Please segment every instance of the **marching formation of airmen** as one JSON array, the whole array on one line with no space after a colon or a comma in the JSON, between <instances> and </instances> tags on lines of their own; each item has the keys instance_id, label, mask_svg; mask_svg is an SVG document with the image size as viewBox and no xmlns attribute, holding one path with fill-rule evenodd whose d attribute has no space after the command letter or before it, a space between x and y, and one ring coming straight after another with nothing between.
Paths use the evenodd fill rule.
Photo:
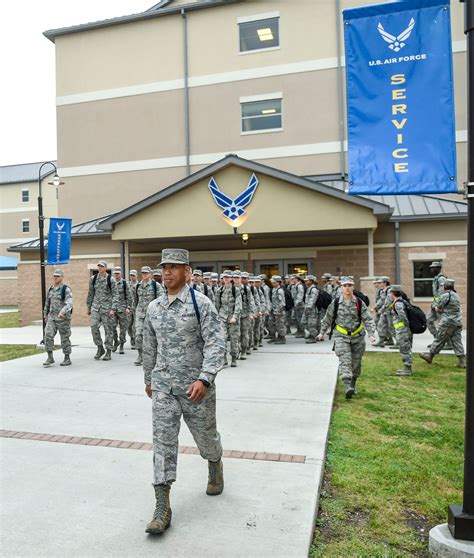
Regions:
<instances>
[{"instance_id":1,"label":"marching formation of airmen","mask_svg":"<svg viewBox=\"0 0 474 558\"><path fill-rule=\"evenodd\" d=\"M287 334L303 339L310 344L323 340L328 332L334 339L334 349L340 361L339 374L345 386L347 399L356 393L355 383L360 374L361 360L365 350L366 330L374 346L399 349L404 367L395 373L399 376L410 376L413 372L412 346L413 338L407 313L408 299L400 285L391 285L389 276L378 277L374 282L376 293L373 319L368 308L368 298L354 290L354 277L338 277L324 272L319 283L316 275L273 275L268 282L266 275L252 275L246 271L226 270L219 274L194 269L187 278L188 285L208 298L214 304L225 331L228 344L223 364L233 367L263 346L263 340L275 344L286 344ZM131 270L129 281L123 279L121 267L115 267L110 276L107 272L107 261L98 261L98 273L90 277L87 301L87 308L93 340L97 348L94 359L111 360L113 351L123 355L127 332L133 349L137 350L136 366L143 365L143 330L147 309L150 303L165 292L161 270L142 266L140 281L136 270ZM429 353L419 354L428 364L444 348L452 348L458 358L457 367L465 368L465 353L461 338L462 322L460 299L454 288L454 280L443 276L441 262L433 262L430 267L433 275L433 301L426 323L434 338ZM71 288L63 284L63 270L55 270L54 281L47 294L44 316L46 322L45 345L48 355L45 366L54 364L53 354L54 336L59 331L64 356L61 366L70 365L72 297ZM101 324L106 335L103 341L100 330ZM379 335L376 343L375 332Z\"/></svg>"}]
</instances>

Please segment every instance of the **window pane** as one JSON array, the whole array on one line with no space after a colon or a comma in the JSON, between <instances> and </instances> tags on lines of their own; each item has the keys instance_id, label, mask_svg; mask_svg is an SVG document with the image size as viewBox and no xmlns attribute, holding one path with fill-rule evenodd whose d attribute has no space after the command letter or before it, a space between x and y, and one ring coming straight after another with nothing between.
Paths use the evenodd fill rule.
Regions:
<instances>
[{"instance_id":1,"label":"window pane","mask_svg":"<svg viewBox=\"0 0 474 558\"><path fill-rule=\"evenodd\" d=\"M29 200L29 191L27 190L22 190L22 202L28 202Z\"/></svg>"},{"instance_id":2,"label":"window pane","mask_svg":"<svg viewBox=\"0 0 474 558\"><path fill-rule=\"evenodd\" d=\"M23 220L22 223L22 232L29 232L30 230L30 224L29 220Z\"/></svg>"},{"instance_id":3,"label":"window pane","mask_svg":"<svg viewBox=\"0 0 474 558\"><path fill-rule=\"evenodd\" d=\"M432 280L418 280L414 282L414 297L432 297Z\"/></svg>"},{"instance_id":4,"label":"window pane","mask_svg":"<svg viewBox=\"0 0 474 558\"><path fill-rule=\"evenodd\" d=\"M288 264L288 274L308 275L308 264L306 263L297 263L293 264Z\"/></svg>"},{"instance_id":5,"label":"window pane","mask_svg":"<svg viewBox=\"0 0 474 558\"><path fill-rule=\"evenodd\" d=\"M240 44L240 51L242 52L280 46L279 45L279 18L273 18L239 24Z\"/></svg>"},{"instance_id":6,"label":"window pane","mask_svg":"<svg viewBox=\"0 0 474 558\"><path fill-rule=\"evenodd\" d=\"M272 116L276 114L281 114L281 99L275 99L271 100L267 100L242 103L242 117L251 117L256 116L265 117Z\"/></svg>"},{"instance_id":7,"label":"window pane","mask_svg":"<svg viewBox=\"0 0 474 558\"><path fill-rule=\"evenodd\" d=\"M420 262L413 262L413 268L414 278L417 279L426 278L430 278L432 277L430 269L430 266L431 262L429 261L424 261Z\"/></svg>"},{"instance_id":8,"label":"window pane","mask_svg":"<svg viewBox=\"0 0 474 558\"><path fill-rule=\"evenodd\" d=\"M281 273L280 267L278 263L271 263L269 264L260 264L259 269L259 274L264 274L266 275L268 279L270 279L272 275L280 275Z\"/></svg>"},{"instance_id":9,"label":"window pane","mask_svg":"<svg viewBox=\"0 0 474 558\"><path fill-rule=\"evenodd\" d=\"M265 130L278 129L282 128L282 120L281 115L277 115L279 116L256 118L247 118L242 120L242 132L245 132L259 130Z\"/></svg>"}]
</instances>

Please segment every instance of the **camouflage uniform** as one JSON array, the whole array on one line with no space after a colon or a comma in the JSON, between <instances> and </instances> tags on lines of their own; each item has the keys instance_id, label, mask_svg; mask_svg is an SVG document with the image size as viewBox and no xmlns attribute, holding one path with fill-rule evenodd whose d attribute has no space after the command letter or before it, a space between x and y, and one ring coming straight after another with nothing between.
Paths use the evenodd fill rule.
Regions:
<instances>
[{"instance_id":1,"label":"camouflage uniform","mask_svg":"<svg viewBox=\"0 0 474 558\"><path fill-rule=\"evenodd\" d=\"M57 286L53 284L48 290L43 313L46 323L44 339L45 347L46 351L50 352L54 350L54 338L57 332L59 332L61 341L61 345L64 355L71 355L71 344L70 340L71 332L71 317L73 305L72 289L64 284L64 299L62 298L63 284ZM59 318L59 313L64 314L64 318Z\"/></svg>"},{"instance_id":2,"label":"camouflage uniform","mask_svg":"<svg viewBox=\"0 0 474 558\"><path fill-rule=\"evenodd\" d=\"M283 287L279 286L272 289L270 297L271 307L269 318L268 326L270 337L274 340L277 333L278 335L278 339L285 343L286 337L285 310L285 297Z\"/></svg>"},{"instance_id":3,"label":"camouflage uniform","mask_svg":"<svg viewBox=\"0 0 474 558\"><path fill-rule=\"evenodd\" d=\"M226 331L226 339L230 339L230 355L235 358L238 356L240 348L240 317L242 309L242 298L240 289L232 285L222 286L217 293L215 303L217 311ZM237 323L229 323L234 318ZM235 298L233 294L235 292Z\"/></svg>"},{"instance_id":4,"label":"camouflage uniform","mask_svg":"<svg viewBox=\"0 0 474 558\"><path fill-rule=\"evenodd\" d=\"M90 323L94 343L97 347L101 347L105 344L105 348L111 351L113 347L114 317L109 315L110 310L118 306L118 290L115 281L107 274L103 276L97 273L94 285L94 276L90 278L87 300L87 306L91 312L91 318ZM103 325L105 334L105 343L102 342L100 327L101 323Z\"/></svg>"},{"instance_id":5,"label":"camouflage uniform","mask_svg":"<svg viewBox=\"0 0 474 558\"><path fill-rule=\"evenodd\" d=\"M157 282L151 279L146 282L140 281L137 286L136 292L137 302L135 314L135 337L136 347L140 353L142 351L143 341L143 330L146 313L148 305L156 298L160 297L164 293L162 286ZM156 290L156 297L155 294L155 288Z\"/></svg>"},{"instance_id":6,"label":"camouflage uniform","mask_svg":"<svg viewBox=\"0 0 474 558\"><path fill-rule=\"evenodd\" d=\"M375 325L373 320L368 311L367 307L363 301L354 296L351 300L346 302L341 294L338 300L338 310L336 320L336 326L333 333L334 337L334 350L339 359L339 375L342 380L350 380L354 377L359 377L361 373L361 364L363 355L365 351L365 330L366 328L370 335L374 335L375 331ZM333 300L329 306L321 325L321 335L324 335L331 328L334 316L335 308L335 300ZM359 320L357 306L360 303L361 323Z\"/></svg>"},{"instance_id":7,"label":"camouflage uniform","mask_svg":"<svg viewBox=\"0 0 474 558\"><path fill-rule=\"evenodd\" d=\"M441 271L433 279L432 287L433 297L433 302L429 313L427 317L427 325L428 329L433 336L436 337L437 331L436 323L439 319L439 316L436 310L438 301L440 297L444 292L444 285L446 281L446 278Z\"/></svg>"},{"instance_id":8,"label":"camouflage uniform","mask_svg":"<svg viewBox=\"0 0 474 558\"><path fill-rule=\"evenodd\" d=\"M393 341L391 338L391 325L390 308L391 300L388 293L390 287L386 286L381 290L379 299L376 304L376 310L379 316L379 319L377 325L377 330L380 340L379 345L391 344Z\"/></svg>"},{"instance_id":9,"label":"camouflage uniform","mask_svg":"<svg viewBox=\"0 0 474 558\"><path fill-rule=\"evenodd\" d=\"M320 331L320 312L316 305L319 295L319 289L313 284L306 290L306 299L304 311L306 324L309 334L308 340L315 341Z\"/></svg>"},{"instance_id":10,"label":"camouflage uniform","mask_svg":"<svg viewBox=\"0 0 474 558\"><path fill-rule=\"evenodd\" d=\"M256 307L253 295L249 285L241 285L240 288L242 299L242 308L240 318L240 345L241 357L247 353L249 354L250 342L250 331L254 324L254 317L256 313Z\"/></svg>"},{"instance_id":11,"label":"camouflage uniform","mask_svg":"<svg viewBox=\"0 0 474 558\"><path fill-rule=\"evenodd\" d=\"M118 291L118 304L116 308L114 308L115 312L114 319L114 346L118 345L118 341L122 346L126 341L126 333L129 325L130 317L126 312L127 308L130 312L133 306L131 287L126 280L123 278L116 282ZM119 327L120 334L118 337L117 329Z\"/></svg>"},{"instance_id":12,"label":"camouflage uniform","mask_svg":"<svg viewBox=\"0 0 474 558\"><path fill-rule=\"evenodd\" d=\"M185 286L170 304L168 293L149 303L144 324L143 363L145 384L152 386L153 396L152 403L154 467L154 485L175 482L181 415L189 428L203 458L213 462L219 461L222 455L221 439L216 427L216 394L214 379L221 368L225 349L224 334L216 311L210 300L199 292L194 293L200 316L200 324L196 314L189 287ZM208 382L210 386L204 398L199 401L190 401L186 394L187 388L198 379Z\"/></svg>"},{"instance_id":13,"label":"camouflage uniform","mask_svg":"<svg viewBox=\"0 0 474 558\"><path fill-rule=\"evenodd\" d=\"M406 312L406 308L405 304L401 298L396 298L391 305L391 316L395 331L396 339L399 346L399 351L401 355L403 364L407 370L412 368L412 353L413 335L409 326L409 321Z\"/></svg>"},{"instance_id":14,"label":"camouflage uniform","mask_svg":"<svg viewBox=\"0 0 474 558\"><path fill-rule=\"evenodd\" d=\"M136 281L130 281L129 283L132 301L132 312L129 317L128 328L128 332L130 339L131 347L135 349L135 311L137 302L136 299L136 290L138 283L137 279Z\"/></svg>"},{"instance_id":15,"label":"camouflage uniform","mask_svg":"<svg viewBox=\"0 0 474 558\"><path fill-rule=\"evenodd\" d=\"M296 325L297 329L296 333L296 337L304 337L305 333L304 329L303 316L305 309L305 287L299 280L294 289L294 306Z\"/></svg>"},{"instance_id":16,"label":"camouflage uniform","mask_svg":"<svg viewBox=\"0 0 474 558\"><path fill-rule=\"evenodd\" d=\"M438 354L449 339L452 343L455 355L459 357L464 357L465 353L462 341L462 321L461 304L459 296L454 290L448 290L439 295L436 305L436 310L439 315L439 324L437 330L436 336L430 349L430 353L434 355Z\"/></svg>"}]
</instances>

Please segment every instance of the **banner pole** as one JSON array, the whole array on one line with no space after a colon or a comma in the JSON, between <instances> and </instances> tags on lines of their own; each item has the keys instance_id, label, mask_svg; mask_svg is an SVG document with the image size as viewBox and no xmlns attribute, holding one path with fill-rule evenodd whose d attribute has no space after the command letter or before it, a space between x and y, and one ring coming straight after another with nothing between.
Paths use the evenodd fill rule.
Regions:
<instances>
[{"instance_id":1,"label":"banner pole","mask_svg":"<svg viewBox=\"0 0 474 558\"><path fill-rule=\"evenodd\" d=\"M448 525L452 536L456 539L474 541L474 0L460 0L465 6L465 32L467 39L467 62L468 136L467 140L468 162L468 168L466 189L468 209L467 262L467 344L466 353L467 357L466 380L465 440L464 447L464 473L463 506L448 506Z\"/></svg>"}]
</instances>

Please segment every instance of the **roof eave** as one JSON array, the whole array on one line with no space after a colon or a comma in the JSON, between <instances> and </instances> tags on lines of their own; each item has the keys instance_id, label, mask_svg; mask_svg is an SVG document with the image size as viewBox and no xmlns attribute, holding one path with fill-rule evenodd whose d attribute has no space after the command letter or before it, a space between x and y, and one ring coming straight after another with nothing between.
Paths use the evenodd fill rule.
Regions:
<instances>
[{"instance_id":1,"label":"roof eave","mask_svg":"<svg viewBox=\"0 0 474 558\"><path fill-rule=\"evenodd\" d=\"M390 222L424 221L433 220L467 220L467 212L465 213L457 213L435 214L429 214L421 215L413 216L415 215L403 216L393 216L390 218Z\"/></svg>"},{"instance_id":2,"label":"roof eave","mask_svg":"<svg viewBox=\"0 0 474 558\"><path fill-rule=\"evenodd\" d=\"M164 7L151 12L147 11L120 17L112 18L108 20L104 20L71 26L69 27L53 29L43 32L44 36L54 43L56 37L74 33L98 29L129 23L141 21L169 15L175 15L183 12L187 12L230 4L242 1L243 0L211 0L213 1L198 2L174 7L172 6L168 8Z\"/></svg>"}]
</instances>

